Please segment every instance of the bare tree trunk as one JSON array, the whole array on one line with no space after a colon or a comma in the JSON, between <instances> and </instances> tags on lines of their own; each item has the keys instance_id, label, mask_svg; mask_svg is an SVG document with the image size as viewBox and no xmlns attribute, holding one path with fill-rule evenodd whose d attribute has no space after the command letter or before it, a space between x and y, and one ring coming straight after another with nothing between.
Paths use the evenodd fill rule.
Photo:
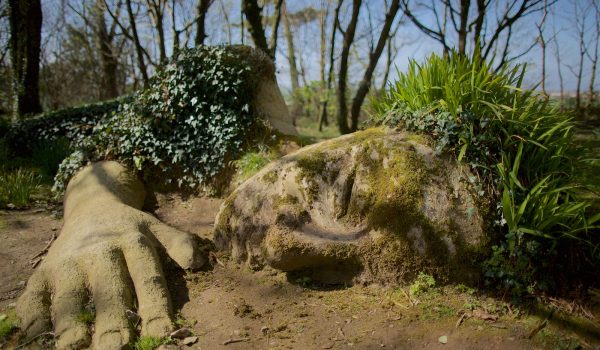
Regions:
<instances>
[{"instance_id":1,"label":"bare tree trunk","mask_svg":"<svg viewBox=\"0 0 600 350\"><path fill-rule=\"evenodd\" d=\"M322 130L323 125L328 125L328 114L327 109L330 97L329 93L331 89L334 73L335 59L334 55L335 53L335 47L336 37L337 31L340 26L339 19L339 15L343 0L338 0L338 2L334 12L334 16L332 25L331 36L331 40L329 56L329 69L327 77L327 96L321 113L319 125L319 131L323 131Z\"/></svg>"},{"instance_id":2,"label":"bare tree trunk","mask_svg":"<svg viewBox=\"0 0 600 350\"><path fill-rule=\"evenodd\" d=\"M160 63L164 63L167 59L166 50L166 46L163 20L164 16L165 0L147 0L147 4L154 24L155 29L158 35L158 40L157 44L159 49L160 59Z\"/></svg>"},{"instance_id":3,"label":"bare tree trunk","mask_svg":"<svg viewBox=\"0 0 600 350\"><path fill-rule=\"evenodd\" d=\"M207 37L205 29L205 21L207 12L213 1L214 0L199 0L197 7L197 16L196 23L197 31L195 39L195 45L198 46L203 45L206 38Z\"/></svg>"},{"instance_id":4,"label":"bare tree trunk","mask_svg":"<svg viewBox=\"0 0 600 350\"><path fill-rule=\"evenodd\" d=\"M399 0L392 0L390 7L386 15L384 24L374 51L370 52L368 66L359 85L358 89L353 99L351 109L351 130L355 132L358 128L358 121L362 105L371 85L372 77L374 71L385 46L394 20L399 9Z\"/></svg>"},{"instance_id":5,"label":"bare tree trunk","mask_svg":"<svg viewBox=\"0 0 600 350\"><path fill-rule=\"evenodd\" d=\"M271 55L271 51L268 46L264 30L262 23L262 8L258 4L256 0L242 0L242 10L248 22L249 26L249 30L256 47L262 50L270 56L274 61L275 57Z\"/></svg>"},{"instance_id":6,"label":"bare tree trunk","mask_svg":"<svg viewBox=\"0 0 600 350\"><path fill-rule=\"evenodd\" d=\"M545 22L547 15L547 4L546 0L544 2L544 8L541 20L539 24L537 24L538 34L538 42L540 46L541 50L541 56L542 61L541 68L542 68L541 75L541 86L543 94L547 97L546 84L546 43L543 31Z\"/></svg>"},{"instance_id":7,"label":"bare tree trunk","mask_svg":"<svg viewBox=\"0 0 600 350\"><path fill-rule=\"evenodd\" d=\"M176 55L180 48L180 39L179 37L180 31L177 30L176 4L176 0L172 0L171 7L171 20L172 36L173 44L172 46L173 50L171 54Z\"/></svg>"},{"instance_id":8,"label":"bare tree trunk","mask_svg":"<svg viewBox=\"0 0 600 350\"><path fill-rule=\"evenodd\" d=\"M560 103L561 109L563 109L564 103L564 81L562 71L562 65L560 55L560 50L559 41L557 38L556 24L554 22L553 29L553 35L555 39L554 42L554 53L557 64L557 71L559 79L560 91Z\"/></svg>"},{"instance_id":9,"label":"bare tree trunk","mask_svg":"<svg viewBox=\"0 0 600 350\"><path fill-rule=\"evenodd\" d=\"M344 37L340 61L340 66L338 76L338 89L337 93L338 107L337 115L338 127L341 134L346 134L350 132L347 119L348 115L348 109L346 97L348 66L348 60L351 46L354 40L355 32L359 16L359 13L362 1L360 0L353 0L352 13L350 21L343 36Z\"/></svg>"},{"instance_id":10,"label":"bare tree trunk","mask_svg":"<svg viewBox=\"0 0 600 350\"><path fill-rule=\"evenodd\" d=\"M223 2L223 0L220 0L220 8L224 18L227 31L227 40L229 45L233 44L232 43L232 33L231 22L229 18L229 16Z\"/></svg>"},{"instance_id":11,"label":"bare tree trunk","mask_svg":"<svg viewBox=\"0 0 600 350\"><path fill-rule=\"evenodd\" d=\"M277 43L278 39L278 29L280 24L281 16L281 8L284 0L277 0L275 7L275 12L271 28L271 36L269 44L270 55L274 58L276 54Z\"/></svg>"},{"instance_id":12,"label":"bare tree trunk","mask_svg":"<svg viewBox=\"0 0 600 350\"><path fill-rule=\"evenodd\" d=\"M126 0L126 4L132 35L134 46L136 51L136 55L138 63L138 67L142 76L143 82L144 87L147 87L149 78L148 77L147 69L144 57L143 49L138 34L136 22L131 3L131 0Z\"/></svg>"},{"instance_id":13,"label":"bare tree trunk","mask_svg":"<svg viewBox=\"0 0 600 350\"><path fill-rule=\"evenodd\" d=\"M104 0L97 0L96 3L94 16L96 25L95 30L96 34L97 46L102 68L102 73L99 96L102 99L110 99L118 96L117 82L117 73L118 63L116 55L113 51L113 46L112 39L107 30L104 16L106 11Z\"/></svg>"},{"instance_id":14,"label":"bare tree trunk","mask_svg":"<svg viewBox=\"0 0 600 350\"><path fill-rule=\"evenodd\" d=\"M386 65L381 85L379 90L384 91L386 87L392 63L397 55L398 50L394 48L394 39L398 30L400 26L401 22L400 22L388 37L387 47L386 54Z\"/></svg>"},{"instance_id":15,"label":"bare tree trunk","mask_svg":"<svg viewBox=\"0 0 600 350\"><path fill-rule=\"evenodd\" d=\"M592 65L591 70L589 88L589 93L588 108L591 107L595 99L595 82L597 67L600 36L600 6L597 0L592 2L595 11L595 15L594 17L595 21L594 52L587 55L590 60Z\"/></svg>"},{"instance_id":16,"label":"bare tree trunk","mask_svg":"<svg viewBox=\"0 0 600 350\"><path fill-rule=\"evenodd\" d=\"M329 1L326 6L323 6L323 1L321 1L320 16L319 15L320 35L320 81L319 104L318 119L319 117L319 129L322 129L321 122L327 123L326 116L326 112L325 113L322 112L326 109L327 103L326 105L327 98L326 94L328 93L327 89L325 72L326 60L326 51L327 47L326 40L326 22L329 15ZM322 117L323 115L325 115L325 119L323 122Z\"/></svg>"},{"instance_id":17,"label":"bare tree trunk","mask_svg":"<svg viewBox=\"0 0 600 350\"><path fill-rule=\"evenodd\" d=\"M298 99L299 79L299 75L297 66L295 49L293 35L286 4L283 4L284 33L287 41L288 61L290 73L290 77L292 92L292 102L291 115L293 124L296 125L296 119L301 113L301 108Z\"/></svg>"},{"instance_id":18,"label":"bare tree trunk","mask_svg":"<svg viewBox=\"0 0 600 350\"><path fill-rule=\"evenodd\" d=\"M579 16L576 16L577 26L579 38L579 65L576 74L577 83L576 92L576 104L575 108L578 113L581 112L581 89L583 70L584 59L586 50L585 36L586 28L585 26L586 22L584 11L582 11L582 18L579 18ZM578 14L577 7L577 2L575 2L575 13Z\"/></svg>"},{"instance_id":19,"label":"bare tree trunk","mask_svg":"<svg viewBox=\"0 0 600 350\"><path fill-rule=\"evenodd\" d=\"M460 0L460 26L458 32L458 51L459 55L464 56L466 53L467 29L469 12L470 6L470 0Z\"/></svg>"},{"instance_id":20,"label":"bare tree trunk","mask_svg":"<svg viewBox=\"0 0 600 350\"><path fill-rule=\"evenodd\" d=\"M14 98L13 119L16 120L21 116L29 114L38 113L42 111L39 94L39 69L41 38L42 15L41 4L39 0L9 0L10 41L13 81L12 86Z\"/></svg>"},{"instance_id":21,"label":"bare tree trunk","mask_svg":"<svg viewBox=\"0 0 600 350\"><path fill-rule=\"evenodd\" d=\"M487 8L488 2L485 0L477 0L477 16L475 21L474 40L474 47L473 54L479 57L481 53L482 44L481 35L483 27L485 15Z\"/></svg>"}]
</instances>

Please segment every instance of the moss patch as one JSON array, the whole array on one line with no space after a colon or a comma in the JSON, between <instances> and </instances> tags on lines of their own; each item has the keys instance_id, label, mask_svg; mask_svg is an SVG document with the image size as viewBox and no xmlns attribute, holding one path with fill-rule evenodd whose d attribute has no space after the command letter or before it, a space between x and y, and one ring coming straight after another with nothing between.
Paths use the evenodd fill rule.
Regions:
<instances>
[{"instance_id":1,"label":"moss patch","mask_svg":"<svg viewBox=\"0 0 600 350\"><path fill-rule=\"evenodd\" d=\"M14 311L12 309L7 312L3 314L0 314L0 341L7 339L18 327L19 322Z\"/></svg>"}]
</instances>

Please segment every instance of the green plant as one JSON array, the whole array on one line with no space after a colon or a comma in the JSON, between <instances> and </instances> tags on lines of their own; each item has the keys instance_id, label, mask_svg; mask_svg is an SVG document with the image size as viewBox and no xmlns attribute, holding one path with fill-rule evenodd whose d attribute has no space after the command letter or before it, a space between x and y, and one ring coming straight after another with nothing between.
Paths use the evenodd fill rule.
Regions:
<instances>
[{"instance_id":1,"label":"green plant","mask_svg":"<svg viewBox=\"0 0 600 350\"><path fill-rule=\"evenodd\" d=\"M249 178L255 174L261 169L274 159L275 159L275 155L271 153L266 150L260 151L254 151L245 153L242 157L234 162L236 166L240 181L243 181Z\"/></svg>"},{"instance_id":2,"label":"green plant","mask_svg":"<svg viewBox=\"0 0 600 350\"><path fill-rule=\"evenodd\" d=\"M90 325L94 322L95 318L95 313L91 310L82 310L77 316L77 321L82 323L86 325Z\"/></svg>"},{"instance_id":3,"label":"green plant","mask_svg":"<svg viewBox=\"0 0 600 350\"><path fill-rule=\"evenodd\" d=\"M260 138L266 131L250 104L258 79L265 79L274 73L271 62L262 54L245 47L203 47L179 51L170 63L158 69L148 88L135 94L129 103L122 103L117 112L99 122L91 135L76 142L77 155L66 160L69 166L61 166L56 179L55 189L62 190L64 184L77 169L73 158L88 160L116 159L139 171L147 182L155 185L193 189L202 184L208 184L225 170L230 161L238 158L244 146L256 138Z\"/></svg>"},{"instance_id":4,"label":"green plant","mask_svg":"<svg viewBox=\"0 0 600 350\"><path fill-rule=\"evenodd\" d=\"M434 277L423 272L420 272L415 281L410 285L409 290L411 295L416 296L420 294L424 293L432 289L436 284Z\"/></svg>"},{"instance_id":5,"label":"green plant","mask_svg":"<svg viewBox=\"0 0 600 350\"><path fill-rule=\"evenodd\" d=\"M470 179L475 192L481 196L483 203L490 202L490 212L494 215L496 228L505 237L494 249L491 257L485 265L486 275L517 291L543 287L537 279L551 262L562 242L569 241L588 246L593 254L597 254L597 239L592 234L595 223L600 220L600 214L592 216L585 212L592 204L580 196L581 189L587 186L576 177L577 169L588 156L584 149L578 148L573 144L573 122L569 116L559 111L533 91L521 88L526 66L504 67L495 72L485 61L452 54L447 58L432 55L421 65L412 60L406 73L399 73L399 77L382 98L373 102L374 115L371 122L429 134L434 138L438 152L448 152L469 165L475 176Z\"/></svg>"},{"instance_id":6,"label":"green plant","mask_svg":"<svg viewBox=\"0 0 600 350\"><path fill-rule=\"evenodd\" d=\"M9 336L17 329L18 325L18 320L13 310L11 310L5 314L0 314L0 341L4 340Z\"/></svg>"},{"instance_id":7,"label":"green plant","mask_svg":"<svg viewBox=\"0 0 600 350\"><path fill-rule=\"evenodd\" d=\"M86 105L47 112L41 114L30 118L23 119L9 126L5 136L8 144L18 155L25 156L29 156L33 150L40 142L62 138L66 138L70 142L77 142L91 135L94 127L102 119L118 110L120 105L130 101L131 96L125 96L120 98Z\"/></svg>"},{"instance_id":8,"label":"green plant","mask_svg":"<svg viewBox=\"0 0 600 350\"><path fill-rule=\"evenodd\" d=\"M138 350L153 350L157 348L161 345L170 343L170 338L160 338L148 336L142 336L135 341L132 345L133 349Z\"/></svg>"},{"instance_id":9,"label":"green plant","mask_svg":"<svg viewBox=\"0 0 600 350\"><path fill-rule=\"evenodd\" d=\"M59 166L64 159L70 154L70 144L68 139L62 136L61 138L41 140L35 143L32 148L32 155L31 159L32 165L38 169L43 177L46 179L52 180L58 171Z\"/></svg>"},{"instance_id":10,"label":"green plant","mask_svg":"<svg viewBox=\"0 0 600 350\"><path fill-rule=\"evenodd\" d=\"M32 196L39 191L41 182L41 177L31 170L22 168L14 170L6 170L0 169L0 207L5 207L9 204L11 204L18 208L27 206L29 203Z\"/></svg>"}]
</instances>

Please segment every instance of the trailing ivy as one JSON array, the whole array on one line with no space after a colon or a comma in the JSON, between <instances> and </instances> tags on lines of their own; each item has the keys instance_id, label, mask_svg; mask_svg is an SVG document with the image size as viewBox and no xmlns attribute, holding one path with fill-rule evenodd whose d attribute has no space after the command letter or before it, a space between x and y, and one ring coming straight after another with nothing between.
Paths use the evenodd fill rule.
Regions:
<instances>
[{"instance_id":1,"label":"trailing ivy","mask_svg":"<svg viewBox=\"0 0 600 350\"><path fill-rule=\"evenodd\" d=\"M118 111L100 120L89 135L75 140L77 152L63 162L56 178L55 190L61 191L68 180L86 161L116 159L139 171L148 183L160 186L194 188L201 184L212 184L233 159L238 158L245 144L256 138L264 137L267 128L252 107L251 100L259 79L274 79L274 67L266 55L247 47L203 47L182 50L167 64L157 71L148 88L133 95L130 101L120 105Z\"/></svg>"}]
</instances>

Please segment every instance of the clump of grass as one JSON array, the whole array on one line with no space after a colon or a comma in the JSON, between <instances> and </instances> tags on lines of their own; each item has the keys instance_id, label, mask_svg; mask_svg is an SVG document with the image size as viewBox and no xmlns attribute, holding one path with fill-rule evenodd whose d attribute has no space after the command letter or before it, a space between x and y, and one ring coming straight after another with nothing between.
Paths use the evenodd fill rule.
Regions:
<instances>
[{"instance_id":1,"label":"clump of grass","mask_svg":"<svg viewBox=\"0 0 600 350\"><path fill-rule=\"evenodd\" d=\"M88 309L81 311L77 316L77 321L84 324L88 326L90 325L94 322L95 318L95 313L91 310L86 310Z\"/></svg>"},{"instance_id":2,"label":"clump of grass","mask_svg":"<svg viewBox=\"0 0 600 350\"><path fill-rule=\"evenodd\" d=\"M148 336L143 336L139 338L131 345L133 349L138 350L153 350L157 348L161 345L170 343L170 339L165 337L166 338L160 338Z\"/></svg>"},{"instance_id":3,"label":"clump of grass","mask_svg":"<svg viewBox=\"0 0 600 350\"><path fill-rule=\"evenodd\" d=\"M275 156L272 152L260 150L256 151L248 152L239 159L234 162L236 166L238 175L237 178L241 183L255 174L275 158Z\"/></svg>"},{"instance_id":4,"label":"clump of grass","mask_svg":"<svg viewBox=\"0 0 600 350\"><path fill-rule=\"evenodd\" d=\"M0 207L6 207L9 203L17 207L25 207L29 204L32 197L35 194L40 190L41 181L41 177L33 171L25 168L19 168L15 170L4 170L0 169Z\"/></svg>"},{"instance_id":5,"label":"clump of grass","mask_svg":"<svg viewBox=\"0 0 600 350\"><path fill-rule=\"evenodd\" d=\"M535 277L550 276L542 272L554 264L552 260L563 247L586 246L589 254L599 257L598 238L593 235L593 230L600 219L600 214L589 215L590 201L581 196L582 189L591 185L576 175L584 160L594 158L573 143L574 123L569 116L561 112L533 91L522 88L525 66L505 67L495 70L482 60L453 54L446 58L433 55L422 64L412 61L406 73L399 73L399 77L382 98L373 102L374 115L371 122L428 134L435 140L438 152L452 153L461 161L468 164L476 176L470 179L475 190L489 206L489 211L494 214L495 230L503 236L486 265L486 276L520 292L544 286Z\"/></svg>"},{"instance_id":6,"label":"clump of grass","mask_svg":"<svg viewBox=\"0 0 600 350\"><path fill-rule=\"evenodd\" d=\"M435 287L436 283L434 277L423 272L420 272L415 281L410 285L409 290L411 295L416 296L424 293L430 290Z\"/></svg>"},{"instance_id":7,"label":"clump of grass","mask_svg":"<svg viewBox=\"0 0 600 350\"><path fill-rule=\"evenodd\" d=\"M18 320L13 310L11 310L5 314L0 314L0 341L4 340L12 334L18 327Z\"/></svg>"}]
</instances>

